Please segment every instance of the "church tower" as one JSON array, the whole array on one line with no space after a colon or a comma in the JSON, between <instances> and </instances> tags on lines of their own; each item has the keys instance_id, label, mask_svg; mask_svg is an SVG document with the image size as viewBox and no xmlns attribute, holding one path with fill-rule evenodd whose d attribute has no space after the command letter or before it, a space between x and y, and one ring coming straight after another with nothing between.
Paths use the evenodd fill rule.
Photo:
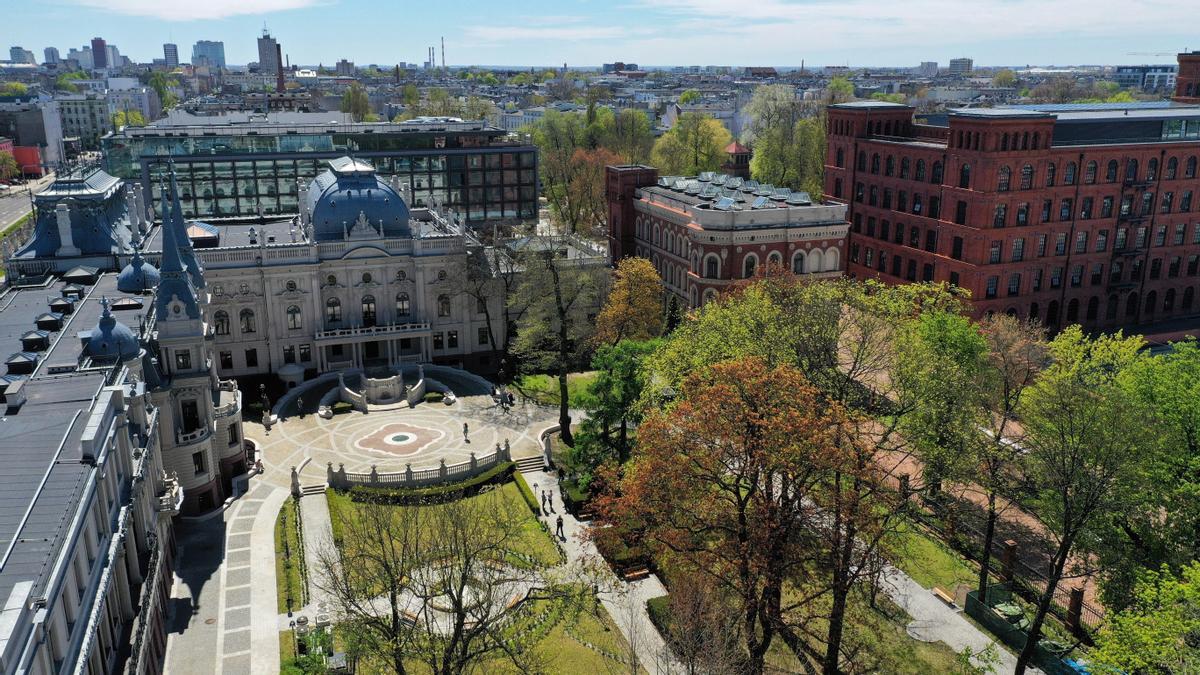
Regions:
<instances>
[{"instance_id":1,"label":"church tower","mask_svg":"<svg viewBox=\"0 0 1200 675\"><path fill-rule=\"evenodd\" d=\"M155 329L161 385L153 396L160 413L159 431L165 470L177 474L185 495L182 512L186 515L210 511L232 493L232 476L245 472L246 461L242 443L240 395L235 387L221 384L216 375L213 353L213 334L205 315L207 307L202 271L187 234L173 171L169 196L164 187L162 203L171 205L169 212L164 208L160 278L155 300Z\"/></svg>"}]
</instances>

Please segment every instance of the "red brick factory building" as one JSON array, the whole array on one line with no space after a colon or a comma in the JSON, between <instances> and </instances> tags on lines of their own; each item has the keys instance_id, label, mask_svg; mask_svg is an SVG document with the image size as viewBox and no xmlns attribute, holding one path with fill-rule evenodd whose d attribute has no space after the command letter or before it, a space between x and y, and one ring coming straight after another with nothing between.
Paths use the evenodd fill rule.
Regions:
<instances>
[{"instance_id":1,"label":"red brick factory building","mask_svg":"<svg viewBox=\"0 0 1200 675\"><path fill-rule=\"evenodd\" d=\"M706 173L693 177L659 176L657 169L637 164L606 167L606 198L608 202L609 246L613 262L629 255L650 259L663 278L666 288L689 307L697 307L742 279L751 278L763 265L774 264L813 278L840 277L845 273L846 206L839 203L813 203L809 195L724 174Z\"/></svg>"},{"instance_id":2,"label":"red brick factory building","mask_svg":"<svg viewBox=\"0 0 1200 675\"><path fill-rule=\"evenodd\" d=\"M975 315L999 311L1040 320L1051 328L1079 322L1089 329L1109 329L1197 315L1200 261L1200 51L1180 55L1175 100L1129 104L1037 105L961 110L915 118L913 107L874 100L829 106L825 188L828 198L847 205L849 222L847 274L858 278L875 277L891 283L931 280L951 282L971 291Z\"/></svg>"}]
</instances>

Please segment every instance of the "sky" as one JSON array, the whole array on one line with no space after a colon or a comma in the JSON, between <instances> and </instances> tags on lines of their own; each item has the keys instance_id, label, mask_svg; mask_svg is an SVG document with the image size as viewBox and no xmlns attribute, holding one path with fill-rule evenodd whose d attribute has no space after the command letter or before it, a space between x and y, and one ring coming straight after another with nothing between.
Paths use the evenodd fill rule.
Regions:
<instances>
[{"instance_id":1,"label":"sky","mask_svg":"<svg viewBox=\"0 0 1200 675\"><path fill-rule=\"evenodd\" d=\"M445 37L447 65L552 65L593 66L618 60L646 66L687 65L801 65L907 66L965 56L984 66L1173 63L1176 51L1200 48L1200 36L1194 30L1195 0L840 0L515 0L443 0L436 2L377 0L0 0L0 47L16 45L32 50L40 63L44 46L56 46L63 55L100 35L136 62L161 58L163 42L177 43L182 60L188 59L195 40L223 40L230 65L257 61L256 40L266 24L294 65L331 64L344 57L360 65L424 61L427 48Z\"/></svg>"}]
</instances>

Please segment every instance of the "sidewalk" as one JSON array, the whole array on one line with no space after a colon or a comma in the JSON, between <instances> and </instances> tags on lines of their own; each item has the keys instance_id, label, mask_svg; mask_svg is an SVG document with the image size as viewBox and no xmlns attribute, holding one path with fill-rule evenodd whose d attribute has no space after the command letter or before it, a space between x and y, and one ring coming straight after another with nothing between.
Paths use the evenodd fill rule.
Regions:
<instances>
[{"instance_id":1,"label":"sidewalk","mask_svg":"<svg viewBox=\"0 0 1200 675\"><path fill-rule=\"evenodd\" d=\"M668 594L666 590L655 575L636 582L624 582L609 572L612 591L603 591L598 594L602 604L636 655L641 666L652 675L672 675L683 672L674 659L657 629L650 620L646 605L647 600ZM600 560L599 552L586 535L587 526L565 511L557 482L551 474L537 470L522 473L531 487L537 483L536 494L546 489L551 495L551 507L559 513L550 513L543 517L551 533L555 532L557 516L562 515L565 541L560 541L569 563L585 560Z\"/></svg>"}]
</instances>

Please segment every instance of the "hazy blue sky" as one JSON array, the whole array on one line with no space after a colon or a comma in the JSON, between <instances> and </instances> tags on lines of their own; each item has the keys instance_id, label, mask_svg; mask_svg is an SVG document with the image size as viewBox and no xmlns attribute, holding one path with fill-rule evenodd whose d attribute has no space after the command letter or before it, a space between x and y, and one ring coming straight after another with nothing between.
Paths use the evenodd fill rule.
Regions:
<instances>
[{"instance_id":1,"label":"hazy blue sky","mask_svg":"<svg viewBox=\"0 0 1200 675\"><path fill-rule=\"evenodd\" d=\"M33 50L40 63L44 46L57 46L63 54L100 35L136 61L162 57L162 42L177 42L182 59L190 57L192 43L202 38L224 41L228 62L239 65L257 59L255 39L266 23L294 64L329 64L346 57L360 64L423 61L427 48L444 35L448 64L591 65L620 60L642 64L799 65L802 59L809 65L915 65L918 61L970 56L980 65L1046 65L1174 62L1173 52L1200 47L1200 35L1195 30L1195 0L970 0L748 0L539 0L512 2L449 0L438 2L342 0L4 0L0 5L0 41ZM1135 54L1129 52L1165 52L1171 55Z\"/></svg>"}]
</instances>

